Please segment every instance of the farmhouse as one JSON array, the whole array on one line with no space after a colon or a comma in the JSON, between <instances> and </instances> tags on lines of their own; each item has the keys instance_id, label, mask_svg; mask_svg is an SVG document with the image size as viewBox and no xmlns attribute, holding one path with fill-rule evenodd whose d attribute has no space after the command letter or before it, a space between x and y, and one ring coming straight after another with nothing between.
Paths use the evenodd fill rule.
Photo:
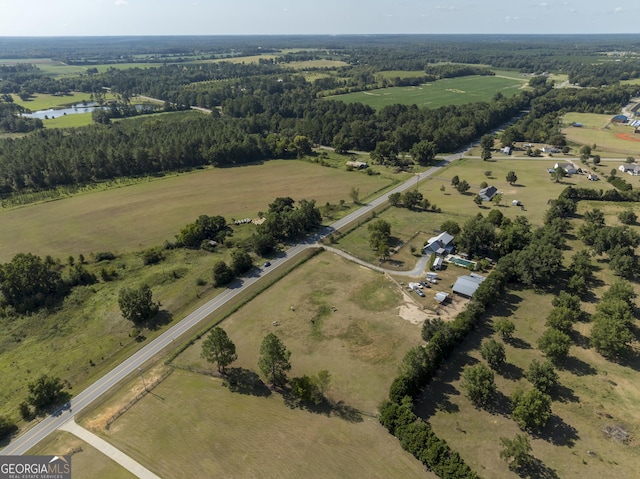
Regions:
<instances>
[{"instance_id":1,"label":"farmhouse","mask_svg":"<svg viewBox=\"0 0 640 479\"><path fill-rule=\"evenodd\" d=\"M640 176L640 165L630 164L623 164L618 167L618 170L624 173L627 173L633 176Z\"/></svg>"},{"instance_id":2,"label":"farmhouse","mask_svg":"<svg viewBox=\"0 0 640 479\"><path fill-rule=\"evenodd\" d=\"M436 236L429 239L423 248L423 254L427 254L434 253L440 256L445 256L443 255L449 254L453 251L454 247L453 243L454 237L445 231Z\"/></svg>"},{"instance_id":3,"label":"farmhouse","mask_svg":"<svg viewBox=\"0 0 640 479\"><path fill-rule=\"evenodd\" d=\"M554 169L556 169L560 167L564 170L567 175L570 175L578 173L579 169L574 165L571 163L557 163L554 165Z\"/></svg>"},{"instance_id":4,"label":"farmhouse","mask_svg":"<svg viewBox=\"0 0 640 479\"><path fill-rule=\"evenodd\" d=\"M541 151L544 153L550 153L554 154L556 153L560 153L561 151L559 148L546 146L544 147L542 147Z\"/></svg>"},{"instance_id":5,"label":"farmhouse","mask_svg":"<svg viewBox=\"0 0 640 479\"><path fill-rule=\"evenodd\" d=\"M480 274L471 273L470 275L460 276L456 281L452 289L454 293L470 298L475 292L479 286L486 278Z\"/></svg>"},{"instance_id":6,"label":"farmhouse","mask_svg":"<svg viewBox=\"0 0 640 479\"><path fill-rule=\"evenodd\" d=\"M492 199L498 192L497 188L493 186L488 186L488 187L481 189L479 193L480 199L481 197L483 201L491 201Z\"/></svg>"}]
</instances>

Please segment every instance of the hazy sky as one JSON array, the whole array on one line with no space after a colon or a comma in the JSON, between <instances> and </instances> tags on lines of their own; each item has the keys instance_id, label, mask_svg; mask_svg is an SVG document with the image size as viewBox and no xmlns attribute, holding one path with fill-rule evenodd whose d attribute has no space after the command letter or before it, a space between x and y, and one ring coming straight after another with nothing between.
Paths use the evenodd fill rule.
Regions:
<instances>
[{"instance_id":1,"label":"hazy sky","mask_svg":"<svg viewBox=\"0 0 640 479\"><path fill-rule=\"evenodd\" d=\"M158 35L287 34L437 33L640 33L640 2L635 0L398 0L231 0L0 0L0 36L121 35Z\"/></svg>"}]
</instances>

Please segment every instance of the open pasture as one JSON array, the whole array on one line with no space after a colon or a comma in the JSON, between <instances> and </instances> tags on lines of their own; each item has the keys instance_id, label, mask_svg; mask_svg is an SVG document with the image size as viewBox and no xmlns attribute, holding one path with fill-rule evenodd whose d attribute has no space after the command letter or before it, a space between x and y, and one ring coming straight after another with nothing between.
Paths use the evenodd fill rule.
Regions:
<instances>
[{"instance_id":1,"label":"open pasture","mask_svg":"<svg viewBox=\"0 0 640 479\"><path fill-rule=\"evenodd\" d=\"M30 454L39 455L71 455L72 475L75 478L98 478L121 479L132 479L137 477L99 451L89 444L69 433L60 431L56 431L49 436L35 447L29 451Z\"/></svg>"},{"instance_id":2,"label":"open pasture","mask_svg":"<svg viewBox=\"0 0 640 479\"><path fill-rule=\"evenodd\" d=\"M568 141L582 145L597 145L597 149L591 153L607 157L613 157L640 156L640 134L634 134L634 128L626 125L616 124L610 122L613 115L605 115L574 113L570 113L563 116L563 127L562 132L566 137ZM574 127L569 125L576 122L582 123L584 127Z\"/></svg>"},{"instance_id":3,"label":"open pasture","mask_svg":"<svg viewBox=\"0 0 640 479\"><path fill-rule=\"evenodd\" d=\"M63 107L69 105L81 103L90 101L90 93L75 92L68 95L35 94L27 101L22 100L19 96L14 94L12 95L14 102L32 111L46 110L52 108Z\"/></svg>"},{"instance_id":4,"label":"open pasture","mask_svg":"<svg viewBox=\"0 0 640 479\"><path fill-rule=\"evenodd\" d=\"M83 423L162 477L177 477L178 472L210 477L377 477L381 478L431 477L414 458L402 450L397 440L381 427L375 417L377 404L385 398L400 361L407 349L421 343L420 326L400 317L398 312L404 301L396 285L381 274L359 266L326 251L315 256L225 319L221 325L236 345L238 358L230 367L256 371L261 340L269 331L277 334L292 353L289 377L315 374L323 368L332 374L327 396L335 406L318 412L288 408L280 394L261 385L248 389L245 394L229 391L218 378L177 370L141 401L121 417L106 432L101 426L103 419L120 407L128 390L140 387L138 377L96 410L86 414ZM173 360L176 365L214 371L215 367L201 359L201 340Z\"/></svg>"},{"instance_id":5,"label":"open pasture","mask_svg":"<svg viewBox=\"0 0 640 479\"><path fill-rule=\"evenodd\" d=\"M336 205L342 198L351 205L349 194L352 187L359 188L361 201L390 186L394 181L390 176L380 175L371 176L361 172L347 172L343 169L322 167L316 164L294 160L274 160L263 164L223 169L207 169L164 178L146 178L133 185L83 194L54 201L1 211L0 216L3 226L0 232L0 261L7 261L18 252L31 252L41 255L65 258L69 255L107 250L121 252L142 249L162 244L166 240L172 240L182 227L202 214L225 216L229 222L232 218L256 217L259 211L267 211L269 204L278 196L291 196L294 200L315 199L320 207L329 202Z\"/></svg>"},{"instance_id":6,"label":"open pasture","mask_svg":"<svg viewBox=\"0 0 640 479\"><path fill-rule=\"evenodd\" d=\"M359 422L286 407L280 394L267 392L268 396L246 395L230 392L219 379L177 370L155 389L114 423L108 431L94 431L161 477L285 478L304 478L315 479L354 477L387 479L421 478L436 479L435 475L425 472L423 466L400 447L399 442L384 429L375 418L367 417ZM97 414L111 406L107 403Z\"/></svg>"},{"instance_id":7,"label":"open pasture","mask_svg":"<svg viewBox=\"0 0 640 479\"><path fill-rule=\"evenodd\" d=\"M505 294L504 301L490 310L486 321L449 360L416 404L417 414L429 419L436 434L449 442L475 470L483 476L497 479L518 478L499 456L501 450L500 437L512 438L522 432L509 416L508 396L517 389L528 390L531 386L523 375L532 360L543 361L544 357L536 348L537 341L545 328L544 323L551 308L551 301L556 292L545 294L528 291L511 290ZM637 381L638 361L627 366L607 361L587 345L591 325L587 321L575 324L574 341L581 345L572 345L567 362L557 370L560 377L559 386L552 394L552 416L548 425L538 434L529 434L533 455L540 463L531 477L539 477L579 479L586 477L618 477L622 479L635 478L640 467L640 452L637 441L638 426L640 418L636 407L640 393ZM490 411L472 406L461 387L462 368L482 361L479 350L482 341L494 335L490 325L500 317L507 317L516 324L515 340L505 343L507 365L495 373L498 393L493 402L496 406ZM632 435L629 445L606 437L602 430L608 425L620 425Z\"/></svg>"},{"instance_id":8,"label":"open pasture","mask_svg":"<svg viewBox=\"0 0 640 479\"><path fill-rule=\"evenodd\" d=\"M359 266L330 252L323 252L310 259L222 322L221 326L237 346L238 359L232 366L258 371L257 365L262 338L270 332L277 334L292 353L290 377L315 374L322 369L328 370L331 375L328 397L336 403L340 401L367 414L376 414L377 404L387 396L389 387L396 374L398 365L408 349L421 343L420 326L399 316L399 308L406 302L397 285L382 274ZM202 343L199 341L175 359L174 364L214 370L215 366L207 364L200 356Z\"/></svg>"},{"instance_id":9,"label":"open pasture","mask_svg":"<svg viewBox=\"0 0 640 479\"><path fill-rule=\"evenodd\" d=\"M393 87L326 97L334 100L338 100L348 103L363 103L377 109L394 104L404 104L408 105L415 104L419 107L436 108L447 105L459 105L481 101L490 101L493 96L499 92L506 96L516 95L524 83L520 80L490 76L469 76L457 78L440 80L415 87Z\"/></svg>"}]
</instances>

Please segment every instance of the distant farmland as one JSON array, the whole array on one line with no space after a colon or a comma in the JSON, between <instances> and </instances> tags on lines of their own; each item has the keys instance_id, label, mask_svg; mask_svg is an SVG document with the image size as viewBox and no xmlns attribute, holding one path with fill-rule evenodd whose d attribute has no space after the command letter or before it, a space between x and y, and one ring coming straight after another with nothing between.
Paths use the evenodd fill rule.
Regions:
<instances>
[{"instance_id":1,"label":"distant farmland","mask_svg":"<svg viewBox=\"0 0 640 479\"><path fill-rule=\"evenodd\" d=\"M506 78L494 76L470 76L451 79L446 79L413 87L393 87L327 97L334 100L338 100L348 103L362 103L377 109L394 104L415 104L419 107L436 108L447 105L459 105L481 101L490 101L497 92L501 92L504 96L514 96L523 85L523 81L515 78Z\"/></svg>"}]
</instances>

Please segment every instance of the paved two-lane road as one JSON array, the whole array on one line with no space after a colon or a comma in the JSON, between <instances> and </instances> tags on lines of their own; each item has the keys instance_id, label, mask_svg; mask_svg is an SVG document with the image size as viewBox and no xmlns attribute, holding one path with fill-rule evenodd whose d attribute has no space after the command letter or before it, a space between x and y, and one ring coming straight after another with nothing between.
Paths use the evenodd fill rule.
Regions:
<instances>
[{"instance_id":1,"label":"paved two-lane road","mask_svg":"<svg viewBox=\"0 0 640 479\"><path fill-rule=\"evenodd\" d=\"M280 267L287 261L329 234L353 222L363 218L375 208L386 202L391 193L402 192L413 187L421 180L430 176L453 160L461 158L463 154L459 153L448 157L437 166L417 175L336 222L285 251L282 255L272 260L270 267L261 269L254 274L233 283L230 287L210 301L193 312L110 371L72 399L69 404L47 417L17 438L1 451L0 455L20 455L24 454L51 433L59 428L76 414L84 410L93 402L105 394L130 374L138 372L139 368L163 350L171 345L173 341L193 328L245 289Z\"/></svg>"}]
</instances>

